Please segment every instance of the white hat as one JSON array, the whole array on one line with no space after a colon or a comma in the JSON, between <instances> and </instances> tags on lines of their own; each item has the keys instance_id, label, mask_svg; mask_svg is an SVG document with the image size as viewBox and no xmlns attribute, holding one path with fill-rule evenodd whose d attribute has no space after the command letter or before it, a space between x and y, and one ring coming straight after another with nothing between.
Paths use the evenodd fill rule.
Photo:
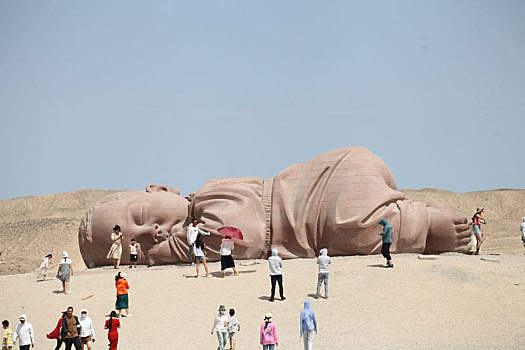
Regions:
<instances>
[{"instance_id":1,"label":"white hat","mask_svg":"<svg viewBox=\"0 0 525 350\"><path fill-rule=\"evenodd\" d=\"M63 258L67 258L68 257L68 253L64 251L62 255Z\"/></svg>"},{"instance_id":2,"label":"white hat","mask_svg":"<svg viewBox=\"0 0 525 350\"><path fill-rule=\"evenodd\" d=\"M272 314L270 313L266 313L264 318L270 320L272 319Z\"/></svg>"},{"instance_id":3,"label":"white hat","mask_svg":"<svg viewBox=\"0 0 525 350\"><path fill-rule=\"evenodd\" d=\"M89 311L85 308L84 307L81 311L81 313L85 313L83 312L87 313Z\"/></svg>"},{"instance_id":4,"label":"white hat","mask_svg":"<svg viewBox=\"0 0 525 350\"><path fill-rule=\"evenodd\" d=\"M23 314L19 317L19 320L23 320L22 319L26 320L26 316L27 315Z\"/></svg>"},{"instance_id":5,"label":"white hat","mask_svg":"<svg viewBox=\"0 0 525 350\"><path fill-rule=\"evenodd\" d=\"M127 275L126 272L120 272L120 277L122 278L126 278Z\"/></svg>"}]
</instances>

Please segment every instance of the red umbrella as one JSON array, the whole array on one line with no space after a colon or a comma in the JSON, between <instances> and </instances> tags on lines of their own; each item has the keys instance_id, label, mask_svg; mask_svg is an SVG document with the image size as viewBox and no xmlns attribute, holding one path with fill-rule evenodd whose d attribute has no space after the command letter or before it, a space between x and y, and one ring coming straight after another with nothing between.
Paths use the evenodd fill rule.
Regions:
<instances>
[{"instance_id":1,"label":"red umbrella","mask_svg":"<svg viewBox=\"0 0 525 350\"><path fill-rule=\"evenodd\" d=\"M230 236L230 237L238 239L243 240L243 236L242 232L238 229L233 227L226 226L226 227L219 228L217 231L222 234L226 236Z\"/></svg>"}]
</instances>

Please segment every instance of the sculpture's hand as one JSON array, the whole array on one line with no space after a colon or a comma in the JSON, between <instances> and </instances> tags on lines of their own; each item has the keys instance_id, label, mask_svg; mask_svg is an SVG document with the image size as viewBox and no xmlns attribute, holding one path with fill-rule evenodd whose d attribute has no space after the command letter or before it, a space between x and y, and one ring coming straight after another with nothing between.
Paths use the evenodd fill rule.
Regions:
<instances>
[{"instance_id":1,"label":"sculpture's hand","mask_svg":"<svg viewBox=\"0 0 525 350\"><path fill-rule=\"evenodd\" d=\"M459 217L448 207L441 203L434 202L427 205L430 217L430 222L428 235L425 249L425 253L459 252L464 253L468 253L470 249L470 233L466 218Z\"/></svg>"}]
</instances>

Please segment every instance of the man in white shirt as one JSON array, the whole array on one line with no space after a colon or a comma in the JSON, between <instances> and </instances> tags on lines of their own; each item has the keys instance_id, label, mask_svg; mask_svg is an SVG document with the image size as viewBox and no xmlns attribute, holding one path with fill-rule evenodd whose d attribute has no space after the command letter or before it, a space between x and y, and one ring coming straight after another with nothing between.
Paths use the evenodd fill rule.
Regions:
<instances>
[{"instance_id":1,"label":"man in white shirt","mask_svg":"<svg viewBox=\"0 0 525 350\"><path fill-rule=\"evenodd\" d=\"M198 221L196 218L192 218L192 222L187 228L187 240L189 247L189 254L188 258L191 265L194 265L192 257L193 255L193 249L194 243L199 233L202 235L210 235L210 233L205 231L201 230L197 227Z\"/></svg>"},{"instance_id":2,"label":"man in white shirt","mask_svg":"<svg viewBox=\"0 0 525 350\"><path fill-rule=\"evenodd\" d=\"M20 317L20 322L17 326L16 330L15 330L13 339L13 343L15 346L18 339L19 341L19 346L20 350L28 350L32 347L34 347L34 333L32 325L26 321L26 315L22 314Z\"/></svg>"}]
</instances>

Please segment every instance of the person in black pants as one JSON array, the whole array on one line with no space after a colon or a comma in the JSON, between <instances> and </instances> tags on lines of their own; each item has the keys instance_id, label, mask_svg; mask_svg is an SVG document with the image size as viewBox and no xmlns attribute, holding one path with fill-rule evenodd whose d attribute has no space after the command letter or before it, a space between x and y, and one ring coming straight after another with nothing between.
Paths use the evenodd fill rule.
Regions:
<instances>
[{"instance_id":1,"label":"person in black pants","mask_svg":"<svg viewBox=\"0 0 525 350\"><path fill-rule=\"evenodd\" d=\"M383 226L383 231L378 235L382 236L382 247L381 252L387 261L386 267L389 268L393 268L394 266L392 262L392 259L389 251L392 241L392 227L385 218L381 218L379 222L379 225Z\"/></svg>"},{"instance_id":2,"label":"person in black pants","mask_svg":"<svg viewBox=\"0 0 525 350\"><path fill-rule=\"evenodd\" d=\"M272 256L268 258L269 268L269 272L271 279L271 296L269 301L273 302L275 293L276 281L279 285L279 288L281 300L285 300L283 289L282 278L282 270L281 272L282 265L282 258L278 256L279 252L277 249L272 249Z\"/></svg>"},{"instance_id":3,"label":"person in black pants","mask_svg":"<svg viewBox=\"0 0 525 350\"><path fill-rule=\"evenodd\" d=\"M60 335L62 340L65 345L65 350L71 350L73 344L76 350L80 350L81 346L80 335L79 337L80 328L80 324L77 316L73 316L73 307L69 306L67 310L66 315L62 320L61 334Z\"/></svg>"}]
</instances>

